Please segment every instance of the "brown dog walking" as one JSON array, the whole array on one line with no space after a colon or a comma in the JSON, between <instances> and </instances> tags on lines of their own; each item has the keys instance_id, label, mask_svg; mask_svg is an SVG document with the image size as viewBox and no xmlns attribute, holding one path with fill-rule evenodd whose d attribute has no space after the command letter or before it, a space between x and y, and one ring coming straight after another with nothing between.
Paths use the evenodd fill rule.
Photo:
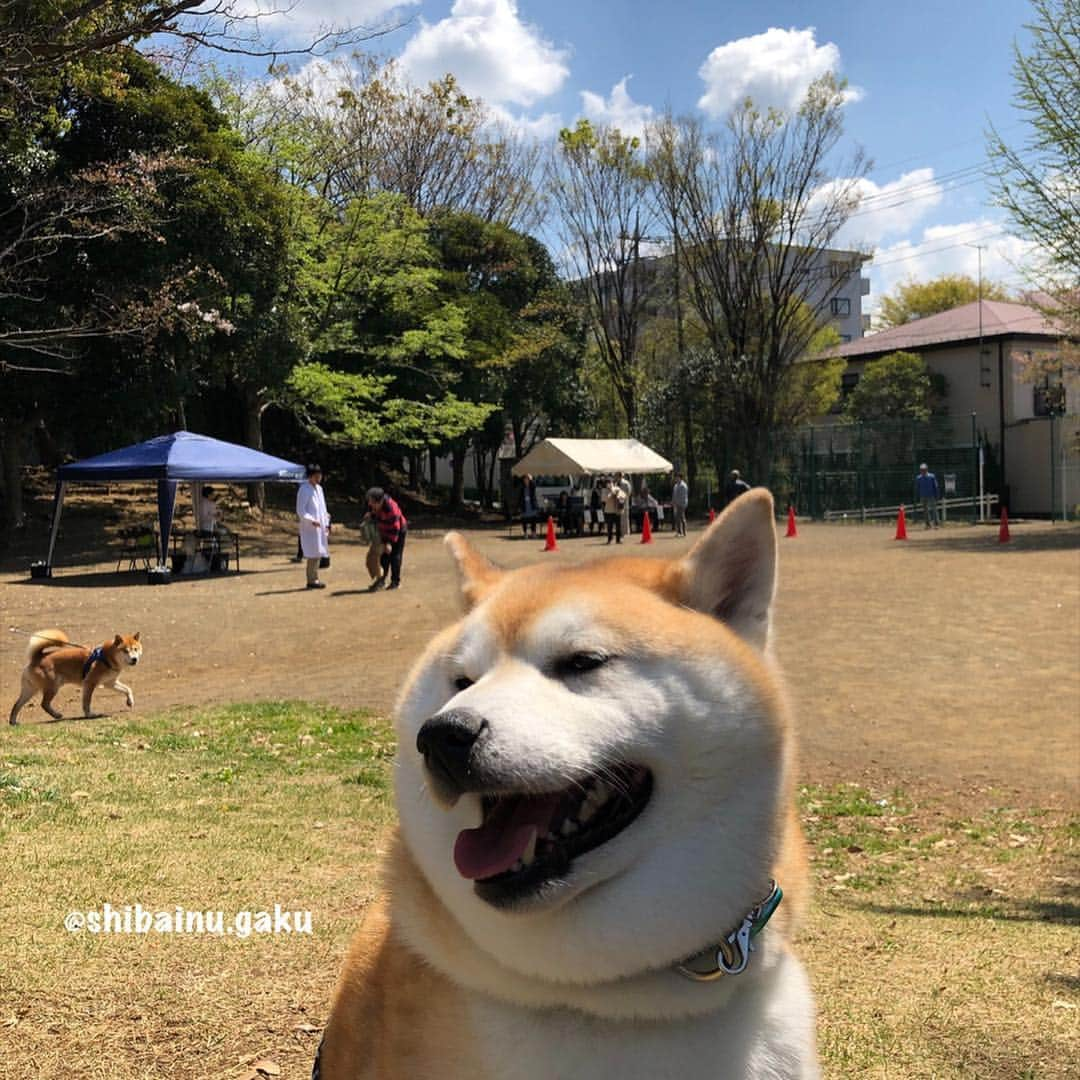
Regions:
<instances>
[{"instance_id":1,"label":"brown dog walking","mask_svg":"<svg viewBox=\"0 0 1080 1080\"><path fill-rule=\"evenodd\" d=\"M15 725L22 707L37 693L42 693L42 707L53 718L62 720L62 714L53 707L52 701L65 684L81 684L83 715L89 717L92 696L97 686L105 686L125 695L127 707L134 707L133 691L119 679L122 669L137 665L143 654L139 632L131 636L116 634L114 638L93 649L70 642L66 634L59 630L45 630L33 633L28 647L27 662L22 674L20 695L12 707L8 723Z\"/></svg>"}]
</instances>

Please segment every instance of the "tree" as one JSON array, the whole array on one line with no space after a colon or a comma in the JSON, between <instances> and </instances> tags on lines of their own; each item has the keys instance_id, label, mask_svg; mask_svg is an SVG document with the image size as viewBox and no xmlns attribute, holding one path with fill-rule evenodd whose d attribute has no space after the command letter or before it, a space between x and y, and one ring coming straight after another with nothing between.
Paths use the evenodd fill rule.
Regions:
<instances>
[{"instance_id":1,"label":"tree","mask_svg":"<svg viewBox=\"0 0 1080 1080\"><path fill-rule=\"evenodd\" d=\"M676 126L668 137L654 140L658 159L652 169L662 183L676 185L687 296L710 353L700 393L709 395L713 428L709 447L718 473L734 462L754 475L768 476L768 433L781 424L782 385L789 367L806 354L816 333L829 319L830 304L852 267L837 274L826 251L858 203L858 181L867 166L860 153L846 165L830 161L842 133L843 85L829 75L812 83L801 106L794 111L758 110L750 100L733 110L723 133L708 135L697 120L665 121Z\"/></svg>"},{"instance_id":2,"label":"tree","mask_svg":"<svg viewBox=\"0 0 1080 1080\"><path fill-rule=\"evenodd\" d=\"M111 60L111 66L73 68L54 83L52 103L39 102L44 118L26 147L9 143L0 157L0 347L11 357L0 397L0 432L6 479L5 519L10 526L21 518L19 475L29 429L44 424L85 444L95 431L125 432L137 412L140 423L155 422L182 401L185 383L204 374L180 370L176 361L194 356L207 336L230 329L217 307L219 279L213 265L220 222L197 190L234 147L204 96L165 78L149 61L130 50ZM152 346L168 338L173 345L166 364ZM49 357L46 363L25 364L21 353Z\"/></svg>"},{"instance_id":3,"label":"tree","mask_svg":"<svg viewBox=\"0 0 1080 1080\"><path fill-rule=\"evenodd\" d=\"M959 274L944 274L928 282L908 281L897 286L892 295L887 295L882 299L880 311L880 324L884 328L902 325L916 318L920 318L950 310L955 307L976 301L980 298L980 287L977 281L968 276ZM1005 301L1010 299L1010 294L1001 284L983 279L981 287L981 299L986 300Z\"/></svg>"},{"instance_id":4,"label":"tree","mask_svg":"<svg viewBox=\"0 0 1080 1080\"><path fill-rule=\"evenodd\" d=\"M420 89L409 84L393 61L358 59L309 66L296 75L280 64L271 70L271 79L250 80L214 73L206 87L248 144L275 161L289 182L314 194L336 213L355 198L385 192L401 194L424 218L441 211L461 211L485 220L529 229L539 221L541 208L535 184L541 145L499 128L483 100L465 95L451 74Z\"/></svg>"},{"instance_id":5,"label":"tree","mask_svg":"<svg viewBox=\"0 0 1080 1080\"><path fill-rule=\"evenodd\" d=\"M461 439L482 425L497 406L458 393L474 389L468 379L471 347L469 311L448 285L431 227L400 195L379 194L350 202L339 221L328 220L309 257L306 294L311 338L310 356L288 378L288 404L317 439L330 444L399 455Z\"/></svg>"},{"instance_id":6,"label":"tree","mask_svg":"<svg viewBox=\"0 0 1080 1080\"><path fill-rule=\"evenodd\" d=\"M578 278L576 285L588 304L597 350L621 405L630 436L638 435L638 400L641 390L640 332L649 297L650 273L642 247L655 239L650 235L657 214L650 190L652 175L638 139L624 136L615 128L595 128L586 120L579 120L574 129L562 129L548 172L548 189L560 217L560 229L569 261Z\"/></svg>"},{"instance_id":7,"label":"tree","mask_svg":"<svg viewBox=\"0 0 1080 1080\"><path fill-rule=\"evenodd\" d=\"M7 0L0 4L0 53L5 59L0 86L0 104L32 98L35 84L66 66L159 35L182 42L188 48L207 48L234 54L271 56L330 51L387 33L397 25L362 27L325 24L309 39L293 47L265 40L260 33L260 18L290 9L287 3L258 10L240 0L50 0L46 2Z\"/></svg>"},{"instance_id":8,"label":"tree","mask_svg":"<svg viewBox=\"0 0 1080 1080\"><path fill-rule=\"evenodd\" d=\"M848 364L844 358L828 354L841 343L839 333L829 325L819 330L808 346L806 359L788 366L781 381L779 389L780 398L777 410L778 426L785 429L794 429L830 412L840 397L842 376Z\"/></svg>"},{"instance_id":9,"label":"tree","mask_svg":"<svg viewBox=\"0 0 1080 1080\"><path fill-rule=\"evenodd\" d=\"M1029 52L1014 46L1013 76L1015 84L1014 102L1029 124L1028 136L1022 144L1012 146L992 127L988 140L997 200L1007 210L1020 233L1037 243L1043 261L1034 271L1043 289L1057 300L1051 314L1066 322L1071 337L1080 338L1080 113L1080 0L1032 0L1035 20L1026 27L1032 33Z\"/></svg>"},{"instance_id":10,"label":"tree","mask_svg":"<svg viewBox=\"0 0 1080 1080\"><path fill-rule=\"evenodd\" d=\"M845 405L845 417L854 421L906 418L914 420L929 419L934 401L934 389L932 379L921 356L908 352L898 351L867 363L866 367Z\"/></svg>"}]
</instances>

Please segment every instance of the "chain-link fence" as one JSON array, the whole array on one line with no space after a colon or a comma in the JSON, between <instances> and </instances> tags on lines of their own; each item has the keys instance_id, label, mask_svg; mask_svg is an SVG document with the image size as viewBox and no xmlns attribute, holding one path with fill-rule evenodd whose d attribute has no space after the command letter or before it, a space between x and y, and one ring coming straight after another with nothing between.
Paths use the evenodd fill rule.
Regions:
<instances>
[{"instance_id":1,"label":"chain-link fence","mask_svg":"<svg viewBox=\"0 0 1080 1080\"><path fill-rule=\"evenodd\" d=\"M820 518L847 513L855 517L874 508L911 504L915 497L915 477L923 461L936 476L942 497L973 500L970 504L949 513L953 516L973 517L978 512L974 500L979 494L979 435L974 420L942 417L923 422L900 420L807 427L774 435L770 442L771 475L768 481L780 507L794 506L798 513ZM997 466L991 456L986 456L983 468L985 491L996 492Z\"/></svg>"}]
</instances>

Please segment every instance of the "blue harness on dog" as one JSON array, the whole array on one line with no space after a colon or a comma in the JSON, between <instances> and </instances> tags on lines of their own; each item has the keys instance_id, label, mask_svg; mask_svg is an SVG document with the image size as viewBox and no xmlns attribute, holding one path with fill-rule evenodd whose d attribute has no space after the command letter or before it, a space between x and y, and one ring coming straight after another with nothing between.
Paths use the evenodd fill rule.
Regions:
<instances>
[{"instance_id":1,"label":"blue harness on dog","mask_svg":"<svg viewBox=\"0 0 1080 1080\"><path fill-rule=\"evenodd\" d=\"M82 672L82 678L85 680L95 663L102 663L111 668L111 666L105 656L103 646L98 646L91 651L84 665Z\"/></svg>"}]
</instances>

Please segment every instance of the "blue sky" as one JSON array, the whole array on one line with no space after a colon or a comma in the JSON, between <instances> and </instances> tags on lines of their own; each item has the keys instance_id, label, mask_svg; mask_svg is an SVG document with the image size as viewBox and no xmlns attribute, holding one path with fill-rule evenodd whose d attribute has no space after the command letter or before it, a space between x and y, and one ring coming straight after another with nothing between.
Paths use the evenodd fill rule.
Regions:
<instances>
[{"instance_id":1,"label":"blue sky","mask_svg":"<svg viewBox=\"0 0 1080 1080\"><path fill-rule=\"evenodd\" d=\"M542 137L583 115L633 131L655 110L696 113L719 124L731 101L746 95L780 104L794 100L808 81L825 69L836 69L851 85L844 138L863 147L875 164L864 185L865 207L849 224L845 240L873 248L871 308L882 294L909 277L924 280L944 272L976 273L978 252L965 244L982 244L983 274L1013 286L1022 286L1027 245L1006 233L1004 215L992 205L983 174L986 128L991 121L1011 139L1025 135L1012 105L1011 51L1032 11L1027 0L912 0L889 4L852 0L810 4L791 0L670 0L666 3L623 0L297 0L290 15L271 18L263 29L284 39L323 24L401 20L406 24L375 44L377 51L395 56L418 83L452 70L467 91L483 98L505 118ZM278 0L241 0L250 7L282 6Z\"/></svg>"}]
</instances>

